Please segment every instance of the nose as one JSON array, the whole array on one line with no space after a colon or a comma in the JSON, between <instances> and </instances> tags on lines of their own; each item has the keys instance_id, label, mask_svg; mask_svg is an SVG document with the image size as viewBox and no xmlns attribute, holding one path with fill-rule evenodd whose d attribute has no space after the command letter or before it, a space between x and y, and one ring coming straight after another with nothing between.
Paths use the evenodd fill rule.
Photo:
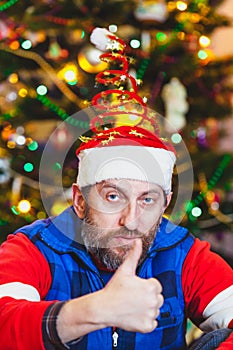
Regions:
<instances>
[{"instance_id":1,"label":"nose","mask_svg":"<svg viewBox=\"0 0 233 350\"><path fill-rule=\"evenodd\" d=\"M128 203L128 205L121 211L120 218L119 222L120 226L124 226L125 227L129 230L132 231L136 229L138 229L139 219L139 214L137 206L137 204L133 203Z\"/></svg>"}]
</instances>

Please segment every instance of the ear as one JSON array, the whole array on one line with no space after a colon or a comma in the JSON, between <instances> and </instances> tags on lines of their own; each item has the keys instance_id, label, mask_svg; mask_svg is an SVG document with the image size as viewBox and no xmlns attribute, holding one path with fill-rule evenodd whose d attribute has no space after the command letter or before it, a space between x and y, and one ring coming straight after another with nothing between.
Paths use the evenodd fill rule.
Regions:
<instances>
[{"instance_id":1,"label":"ear","mask_svg":"<svg viewBox=\"0 0 233 350\"><path fill-rule=\"evenodd\" d=\"M82 193L77 183L75 183L72 185L73 195L73 203L74 209L76 213L80 219L84 219L86 211L86 203Z\"/></svg>"},{"instance_id":2,"label":"ear","mask_svg":"<svg viewBox=\"0 0 233 350\"><path fill-rule=\"evenodd\" d=\"M167 195L166 196L166 200L167 200L166 204L165 209L169 206L170 203L172 198L173 192L171 192Z\"/></svg>"}]
</instances>

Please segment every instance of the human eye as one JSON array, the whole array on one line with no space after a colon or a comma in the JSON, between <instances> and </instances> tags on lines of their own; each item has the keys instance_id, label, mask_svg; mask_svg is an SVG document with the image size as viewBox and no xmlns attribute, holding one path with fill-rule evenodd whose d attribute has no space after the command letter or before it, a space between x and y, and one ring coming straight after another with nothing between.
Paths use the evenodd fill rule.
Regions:
<instances>
[{"instance_id":1,"label":"human eye","mask_svg":"<svg viewBox=\"0 0 233 350\"><path fill-rule=\"evenodd\" d=\"M100 191L99 193L102 200L102 205L113 208L120 208L118 207L124 205L126 199L123 193L114 186L103 186Z\"/></svg>"},{"instance_id":2,"label":"human eye","mask_svg":"<svg viewBox=\"0 0 233 350\"><path fill-rule=\"evenodd\" d=\"M106 199L110 202L117 202L120 198L119 194L117 193L110 193L106 194Z\"/></svg>"},{"instance_id":3,"label":"human eye","mask_svg":"<svg viewBox=\"0 0 233 350\"><path fill-rule=\"evenodd\" d=\"M153 198L149 197L145 197L143 200L143 203L147 205L150 204L154 204L155 200Z\"/></svg>"},{"instance_id":4,"label":"human eye","mask_svg":"<svg viewBox=\"0 0 233 350\"><path fill-rule=\"evenodd\" d=\"M142 206L147 207L148 207L148 208L159 204L159 196L155 193L145 193L142 197L141 195L140 201Z\"/></svg>"}]
</instances>

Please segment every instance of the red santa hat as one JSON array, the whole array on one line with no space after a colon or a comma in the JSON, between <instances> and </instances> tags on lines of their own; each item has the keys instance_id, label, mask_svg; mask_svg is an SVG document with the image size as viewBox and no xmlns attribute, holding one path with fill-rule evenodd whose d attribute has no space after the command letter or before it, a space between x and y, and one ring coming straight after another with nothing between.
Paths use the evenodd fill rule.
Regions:
<instances>
[{"instance_id":1,"label":"red santa hat","mask_svg":"<svg viewBox=\"0 0 233 350\"><path fill-rule=\"evenodd\" d=\"M96 116L92 118L90 126L94 133L93 137L80 136L82 143L76 152L79 159L79 172L77 180L80 187L91 185L110 179L128 179L144 181L157 184L168 194L171 190L171 183L174 164L176 159L174 148L164 140L159 137L156 131L157 126L155 114L148 110L143 100L137 93L137 83L135 78L128 73L128 60L125 54L126 44L119 38L103 28L97 28L93 30L90 38L92 43L101 50L110 50L112 53L105 53L100 56L101 60L114 63L119 62L120 66L118 70L110 69L96 75L96 82L105 86L110 84L111 89L102 91L92 98L92 105L98 112ZM130 89L129 90L122 87L126 82L130 83ZM105 124L109 123L115 127L107 128Z\"/></svg>"},{"instance_id":2,"label":"red santa hat","mask_svg":"<svg viewBox=\"0 0 233 350\"><path fill-rule=\"evenodd\" d=\"M82 142L76 153L79 159L79 170L77 182L81 188L89 185L93 185L109 179L127 179L144 181L157 184L168 194L171 190L172 174L176 158L173 146L149 131L137 126L120 126L97 132L91 137L80 136Z\"/></svg>"}]
</instances>

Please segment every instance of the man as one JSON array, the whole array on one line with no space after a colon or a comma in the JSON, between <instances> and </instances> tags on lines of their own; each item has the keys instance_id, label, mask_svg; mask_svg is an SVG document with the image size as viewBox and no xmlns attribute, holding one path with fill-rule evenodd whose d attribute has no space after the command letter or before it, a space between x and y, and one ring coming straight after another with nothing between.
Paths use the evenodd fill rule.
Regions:
<instances>
[{"instance_id":1,"label":"man","mask_svg":"<svg viewBox=\"0 0 233 350\"><path fill-rule=\"evenodd\" d=\"M79 159L79 171L77 181L73 186L73 205L57 217L39 221L18 230L15 235L11 235L1 248L0 271L0 318L1 350L30 350L77 349L100 350L119 349L123 350L140 349L185 349L186 321L188 317L205 332L222 328L230 328L233 324L233 271L220 257L209 250L209 244L194 238L186 229L174 225L162 216L172 197L171 186L172 173L176 157L173 147L142 127L121 126L97 132L91 137L81 137L82 143L77 152Z\"/></svg>"}]
</instances>

